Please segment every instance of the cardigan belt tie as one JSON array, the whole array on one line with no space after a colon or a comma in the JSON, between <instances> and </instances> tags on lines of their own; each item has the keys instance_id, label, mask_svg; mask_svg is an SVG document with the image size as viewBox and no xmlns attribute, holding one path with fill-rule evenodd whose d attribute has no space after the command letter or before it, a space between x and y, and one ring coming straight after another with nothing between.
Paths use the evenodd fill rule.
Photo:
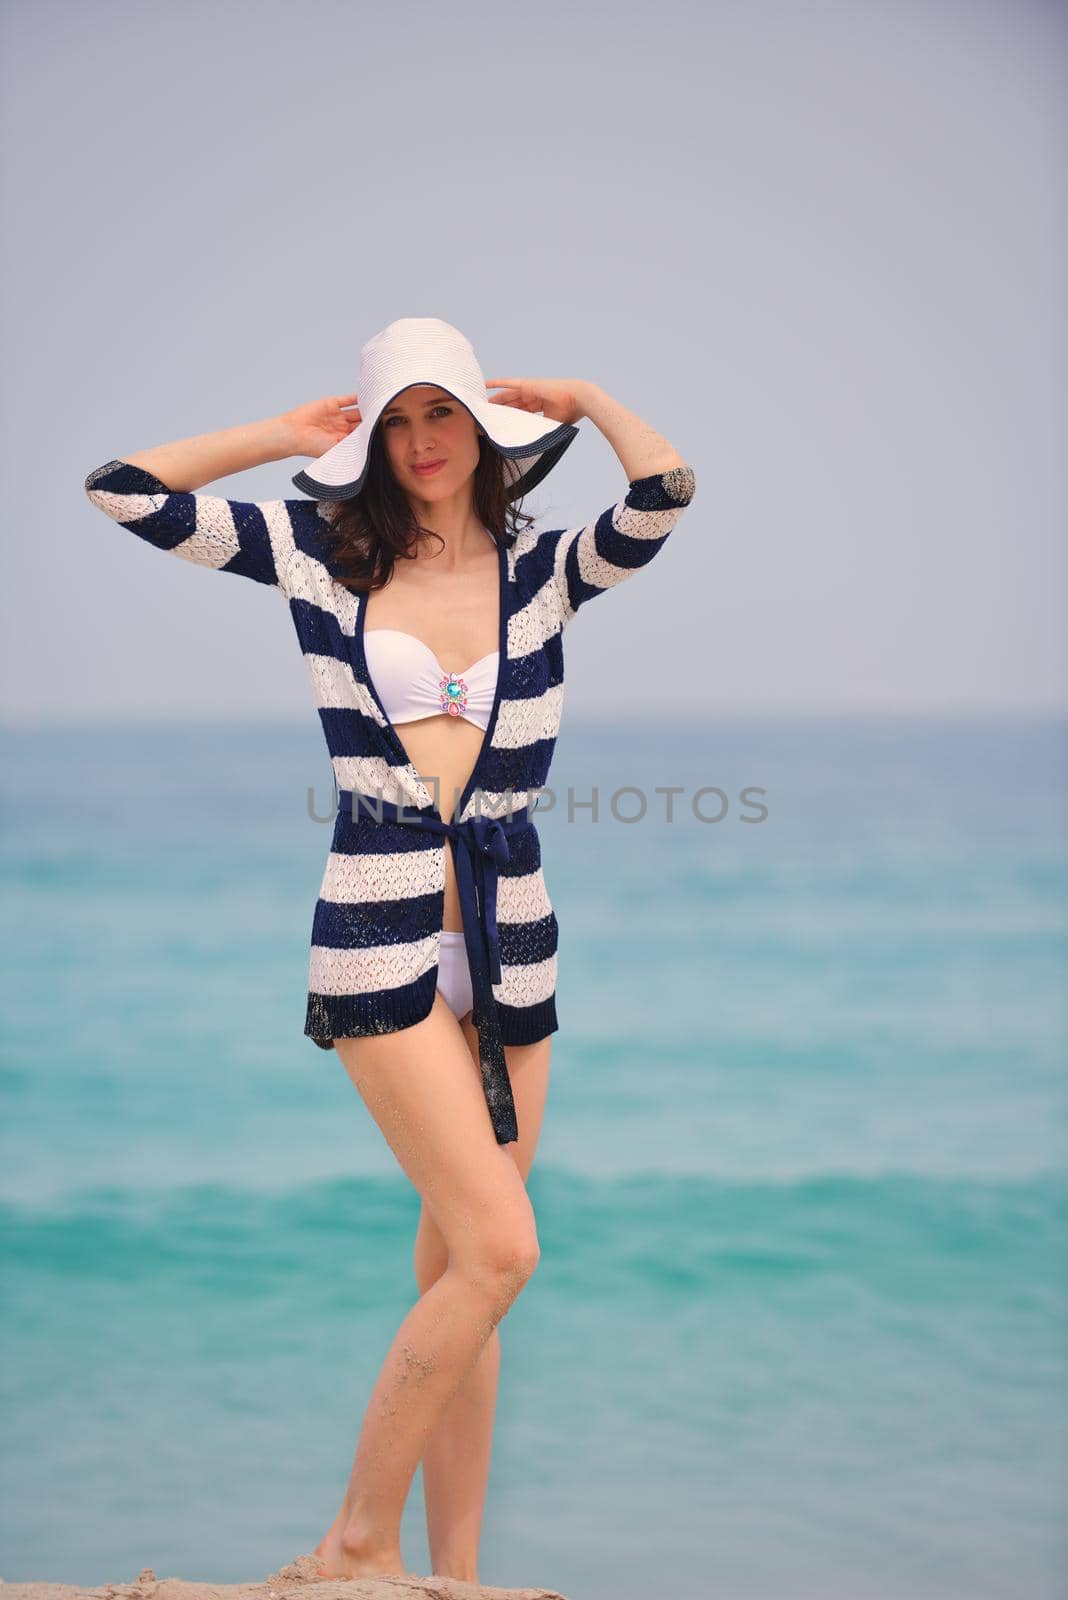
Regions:
<instances>
[{"instance_id":1,"label":"cardigan belt tie","mask_svg":"<svg viewBox=\"0 0 1068 1600\"><path fill-rule=\"evenodd\" d=\"M501 1035L498 1009L492 986L502 981L496 913L497 897L497 869L509 862L508 837L534 825L525 806L502 818L474 815L463 822L445 821L433 810L414 811L381 798L343 789L338 796L339 806L353 815L420 828L446 836L452 848L466 949L472 980L474 1025L478 1031L480 1066L484 1091L497 1143L505 1144L518 1139L516 1115Z\"/></svg>"}]
</instances>

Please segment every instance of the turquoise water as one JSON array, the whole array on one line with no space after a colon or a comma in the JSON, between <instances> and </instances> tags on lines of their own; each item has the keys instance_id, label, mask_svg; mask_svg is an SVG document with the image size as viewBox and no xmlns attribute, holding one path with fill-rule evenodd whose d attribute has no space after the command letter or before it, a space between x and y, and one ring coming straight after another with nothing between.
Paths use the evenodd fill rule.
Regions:
<instances>
[{"instance_id":1,"label":"turquoise water","mask_svg":"<svg viewBox=\"0 0 1068 1600\"><path fill-rule=\"evenodd\" d=\"M1068 1161L1065 1134L1065 723L795 721L655 731L569 725L555 756L556 809L538 814L547 882L560 923L559 1019L545 1124L530 1185L543 1253L537 1272L502 1325L502 1386L481 1561L483 1582L553 1586L575 1600L1042 1598L1065 1590ZM302 1037L308 937L331 829L307 816L307 790L328 810L330 769L315 725L304 727L48 729L3 734L5 903L3 1452L0 1575L97 1585L155 1571L228 1583L263 1575L316 1542L338 1506L371 1383L415 1291L410 1255L419 1204L339 1064ZM407 1565L429 1571L418 1473L404 1520ZM729 814L713 825L684 814L695 789L723 787ZM638 788L650 805L641 822L612 820L611 792ZM667 823L657 786L681 787L681 815ZM736 799L747 784L764 788L765 822ZM567 818L567 786L602 805Z\"/></svg>"}]
</instances>

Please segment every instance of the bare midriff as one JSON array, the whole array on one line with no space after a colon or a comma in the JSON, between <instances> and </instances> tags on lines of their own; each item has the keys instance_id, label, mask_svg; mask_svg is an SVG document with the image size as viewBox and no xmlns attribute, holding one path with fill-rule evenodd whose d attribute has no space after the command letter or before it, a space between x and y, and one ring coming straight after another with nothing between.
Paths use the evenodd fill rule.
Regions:
<instances>
[{"instance_id":1,"label":"bare midriff","mask_svg":"<svg viewBox=\"0 0 1068 1600\"><path fill-rule=\"evenodd\" d=\"M485 736L479 726L463 717L440 713L426 718L400 724L396 730L412 763L422 779L443 820L450 821L458 799L472 772ZM445 844L445 893L443 923L445 929L461 929L462 920L451 845Z\"/></svg>"},{"instance_id":2,"label":"bare midriff","mask_svg":"<svg viewBox=\"0 0 1068 1600\"><path fill-rule=\"evenodd\" d=\"M499 559L495 545L489 545L485 556L462 573L433 572L426 558L398 566L389 584L368 596L364 628L366 634L377 628L395 628L413 634L432 650L445 672L461 672L499 648ZM472 774L485 739L485 730L465 717L441 712L395 725L396 734L443 820L450 821L458 800ZM447 930L462 930L462 920L451 845L446 841L443 927Z\"/></svg>"}]
</instances>

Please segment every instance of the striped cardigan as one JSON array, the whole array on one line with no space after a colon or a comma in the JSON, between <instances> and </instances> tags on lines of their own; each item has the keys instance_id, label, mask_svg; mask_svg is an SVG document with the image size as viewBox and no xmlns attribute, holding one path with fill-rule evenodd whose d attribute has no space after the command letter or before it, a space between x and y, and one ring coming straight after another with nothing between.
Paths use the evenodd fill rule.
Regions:
<instances>
[{"instance_id":1,"label":"striped cardigan","mask_svg":"<svg viewBox=\"0 0 1068 1600\"><path fill-rule=\"evenodd\" d=\"M537 832L530 819L535 793L546 783L561 718L564 675L563 632L581 606L632 575L658 552L694 493L694 474L689 465L631 480L624 498L582 527L538 531L536 524L499 542L499 675L492 711L475 766L452 814L450 834L387 716L368 672L363 643L365 598L332 577L321 536L329 502L298 498L245 503L200 493L176 492L141 467L113 459L89 473L84 488L93 505L162 551L272 587L285 597L309 674L341 801L313 919L305 1034L325 1050L335 1038L391 1033L424 1019L433 1005L444 907L446 840L453 846L476 999L474 1020L483 1043L483 1080L498 1142L516 1137L501 1045L534 1042L556 1030L557 920L546 889ZM387 814L361 815L357 796L379 796ZM506 835L491 819L518 815L527 823Z\"/></svg>"}]
</instances>

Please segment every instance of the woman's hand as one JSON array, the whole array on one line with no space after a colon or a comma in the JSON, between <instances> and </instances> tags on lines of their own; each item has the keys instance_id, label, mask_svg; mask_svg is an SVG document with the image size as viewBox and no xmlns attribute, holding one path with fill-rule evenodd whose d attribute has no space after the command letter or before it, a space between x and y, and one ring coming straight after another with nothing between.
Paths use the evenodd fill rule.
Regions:
<instances>
[{"instance_id":1,"label":"woman's hand","mask_svg":"<svg viewBox=\"0 0 1068 1600\"><path fill-rule=\"evenodd\" d=\"M362 421L356 397L354 393L346 396L330 396L298 406L280 416L280 420L285 426L292 443L291 454L309 456L317 459L351 433Z\"/></svg>"},{"instance_id":2,"label":"woman's hand","mask_svg":"<svg viewBox=\"0 0 1068 1600\"><path fill-rule=\"evenodd\" d=\"M528 412L541 412L547 419L572 425L585 415L584 399L590 386L583 380L509 377L487 381L487 388L502 388L505 392L490 397L491 403L509 405Z\"/></svg>"}]
</instances>

